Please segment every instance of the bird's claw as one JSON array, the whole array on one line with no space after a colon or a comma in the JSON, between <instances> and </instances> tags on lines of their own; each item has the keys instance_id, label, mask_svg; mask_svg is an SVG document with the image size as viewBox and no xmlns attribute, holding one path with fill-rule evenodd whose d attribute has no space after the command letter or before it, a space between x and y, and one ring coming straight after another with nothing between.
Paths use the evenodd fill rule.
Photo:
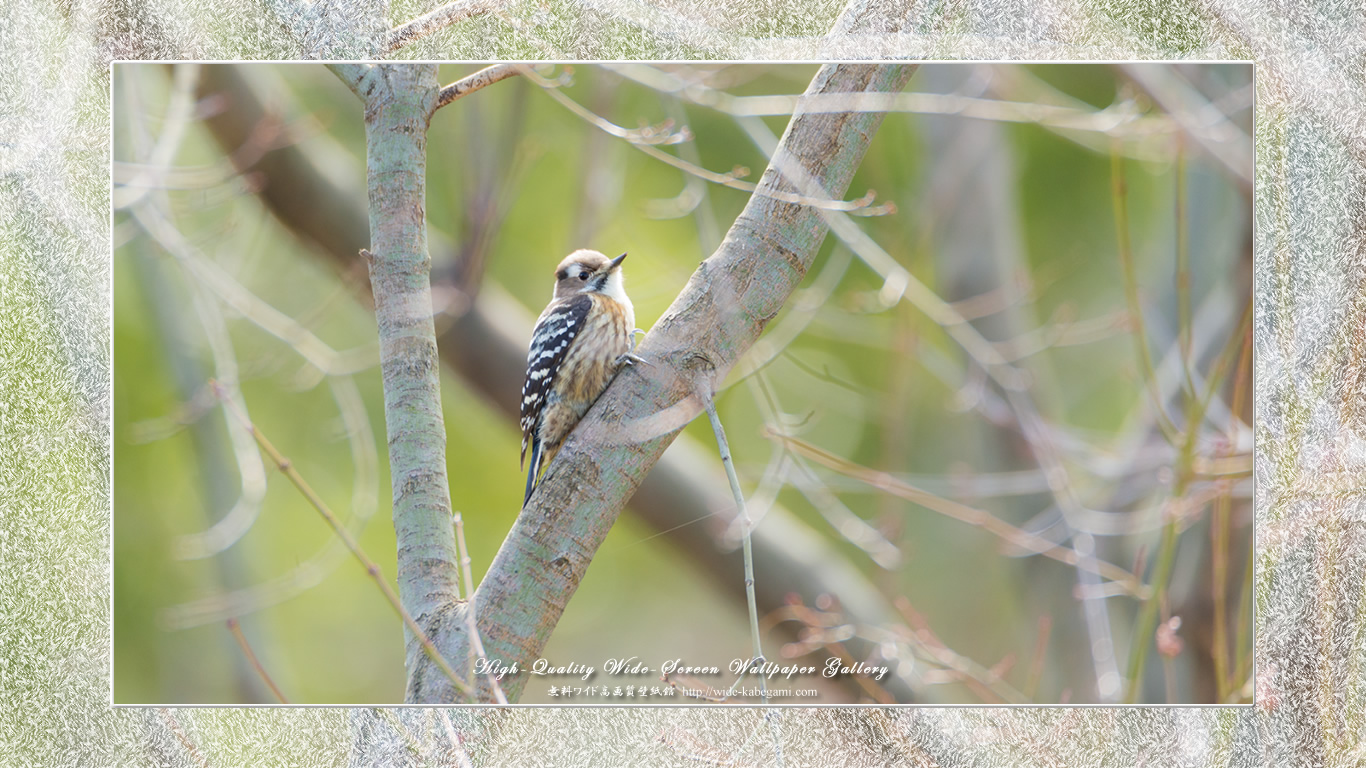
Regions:
<instances>
[{"instance_id":1,"label":"bird's claw","mask_svg":"<svg viewBox=\"0 0 1366 768\"><path fill-rule=\"evenodd\" d=\"M636 363L641 363L647 365L654 365L649 361L633 353L624 353L616 358L616 362L617 366L632 365Z\"/></svg>"}]
</instances>

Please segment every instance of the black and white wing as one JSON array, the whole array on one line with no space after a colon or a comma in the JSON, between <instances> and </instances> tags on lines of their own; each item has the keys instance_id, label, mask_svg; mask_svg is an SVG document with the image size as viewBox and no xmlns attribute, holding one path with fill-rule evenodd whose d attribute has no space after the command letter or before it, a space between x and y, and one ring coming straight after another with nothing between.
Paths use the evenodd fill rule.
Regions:
<instances>
[{"instance_id":1,"label":"black and white wing","mask_svg":"<svg viewBox=\"0 0 1366 768\"><path fill-rule=\"evenodd\" d=\"M533 444L533 458L536 452L534 444L538 439L536 434L543 410L551 393L555 379L573 341L585 326L593 301L588 294L577 294L550 304L542 313L535 327L528 355L526 377L522 391L520 427L522 432L522 462L524 466L528 444ZM534 457L531 472L533 476L538 469Z\"/></svg>"}]
</instances>

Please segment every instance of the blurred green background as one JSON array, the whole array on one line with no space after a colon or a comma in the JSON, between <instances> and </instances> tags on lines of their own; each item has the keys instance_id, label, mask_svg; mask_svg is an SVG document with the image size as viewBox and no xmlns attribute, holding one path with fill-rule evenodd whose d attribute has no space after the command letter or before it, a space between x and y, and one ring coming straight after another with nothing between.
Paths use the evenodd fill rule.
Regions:
<instances>
[{"instance_id":1,"label":"blurred green background","mask_svg":"<svg viewBox=\"0 0 1366 768\"><path fill-rule=\"evenodd\" d=\"M237 500L240 480L228 422L206 382L237 379L251 418L340 517L363 525L359 543L390 579L396 570L378 365L326 378L255 320L277 310L330 346L364 361L376 356L374 320L344 279L262 205L252 156L289 144L308 145L329 159L322 171L353 194L365 194L364 130L357 98L322 65L241 66L284 126L226 150L203 123L231 105L201 93L178 119L172 91L204 75L159 65L117 63L114 80L115 241L114 694L117 704L273 702L218 612L193 627L183 606L286 577L296 582L269 599L254 595L240 625L262 663L292 703L400 702L403 695L402 627L378 591L297 491L267 466L260 513L231 547L199 560L178 558L185 537L210 528ZM1058 440L1075 494L1103 517L1096 523L1099 554L1123 568L1151 570L1171 481L1172 447L1151 432L1116 242L1111 147L1121 150L1135 268L1150 350L1160 362L1177 346L1177 146L1182 144L1197 372L1206 376L1233 338L1250 292L1250 190L1155 105L1169 76L1204 99L1183 118L1217 138L1213 109L1250 137L1251 65L1151 66L1160 76L1104 65L922 66L907 91L952 94L943 106L1055 103L1071 110L1067 121L1005 106L1006 120L901 112L885 119L846 198L873 190L897 212L855 220L902 267L965 314L1028 375L1030 398ZM820 469L824 486L901 553L888 568L842 537L808 496L770 471L779 445L763 436L762 399L787 415L781 425L827 451L984 510L1022 528L1062 537L1057 509L1003 400L947 333L910 303L882 304L883 278L829 236L803 289L774 322L806 325L754 380L734 374L719 402L746 495L775 499L829 539L888 596L914 606L907 620L1040 703L1097 701L1096 676L1074 568L1015 550L982 531ZM468 276L459 260L478 252L483 291L505 291L525 307L523 343L550 291L553 265L575 247L632 254L624 267L639 326L648 330L741 211L749 193L697 180L602 132L520 77L461 99L432 117L428 145L427 217L434 270ZM664 534L624 514L599 552L543 655L554 663L595 663L613 656L724 666L750 649L741 588L721 590ZM1228 621L1238 624L1250 535L1250 472L1193 483L1165 612L1184 617L1184 651L1148 662L1147 700L1210 701L1210 511L1231 493ZM523 486L517 429L449 370L442 372L453 508L461 512L477 580L518 513ZM664 149L718 173L744 165L755 182L766 163L757 125L641 83L644 71L575 65L562 93L619 126L685 125L694 140ZM740 96L801 93L816 65L660 65L668 76ZM1251 453L1247 416L1213 408L1194 450L1201 455ZM971 703L995 700L927 659L920 677L930 700ZM1121 595L1104 600L1120 675L1126 668L1139 601ZM1152 134L1118 139L1094 129L1130 109L1143 117ZM273 310L229 305L211 275L224 274ZM546 680L532 679L522 702L553 703ZM715 441L704 419L684 430L710 451ZM443 65L443 84L475 71L475 65ZM821 703L851 701L849 691L826 689ZM787 118L765 115L760 122L779 136Z\"/></svg>"}]
</instances>

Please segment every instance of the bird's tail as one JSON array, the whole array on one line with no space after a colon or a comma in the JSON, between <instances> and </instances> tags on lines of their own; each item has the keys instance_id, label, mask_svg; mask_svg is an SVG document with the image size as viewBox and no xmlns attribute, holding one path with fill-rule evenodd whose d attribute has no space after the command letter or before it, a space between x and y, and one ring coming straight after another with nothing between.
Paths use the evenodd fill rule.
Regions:
<instances>
[{"instance_id":1,"label":"bird's tail","mask_svg":"<svg viewBox=\"0 0 1366 768\"><path fill-rule=\"evenodd\" d=\"M542 444L539 438L533 438L532 443L531 459L528 472L524 502L524 507L528 501L537 483L537 475L540 467L542 452Z\"/></svg>"}]
</instances>

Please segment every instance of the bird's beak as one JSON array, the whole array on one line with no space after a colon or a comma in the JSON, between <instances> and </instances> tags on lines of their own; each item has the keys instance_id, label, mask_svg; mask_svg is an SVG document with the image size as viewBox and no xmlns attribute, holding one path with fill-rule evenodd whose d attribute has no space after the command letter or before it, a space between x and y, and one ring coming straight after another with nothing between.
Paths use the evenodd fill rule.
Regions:
<instances>
[{"instance_id":1,"label":"bird's beak","mask_svg":"<svg viewBox=\"0 0 1366 768\"><path fill-rule=\"evenodd\" d=\"M618 268L627 255L627 253L624 253L609 262L609 272Z\"/></svg>"}]
</instances>

